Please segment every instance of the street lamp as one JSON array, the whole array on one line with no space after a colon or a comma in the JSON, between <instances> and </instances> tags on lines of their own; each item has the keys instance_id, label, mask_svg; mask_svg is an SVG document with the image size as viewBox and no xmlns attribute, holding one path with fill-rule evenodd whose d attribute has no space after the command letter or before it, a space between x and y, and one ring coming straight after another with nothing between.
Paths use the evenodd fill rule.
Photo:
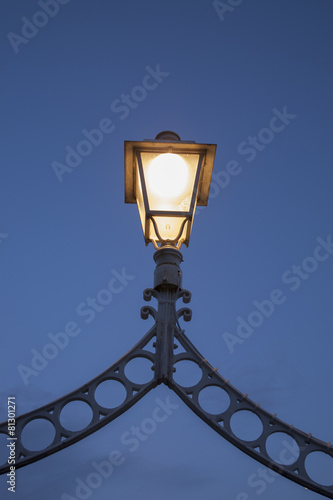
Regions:
<instances>
[{"instance_id":1,"label":"street lamp","mask_svg":"<svg viewBox=\"0 0 333 500\"><path fill-rule=\"evenodd\" d=\"M175 325L179 326L175 303L181 296L185 302L190 302L190 293L182 290L182 273L179 265L183 259L179 249L184 242L188 247L196 205L207 206L216 146L211 144L198 144L193 141L182 141L176 132L165 131L158 134L154 140L136 141L125 141L125 203L137 203L146 244L152 242L156 250L154 257L156 264L154 276L154 289L145 291L144 299L149 301L153 295L158 301L158 310L152 313L156 320L156 357L153 369L158 380L167 384L171 381L175 370L173 363ZM191 310L183 309L181 314L186 322L191 319ZM142 317L146 318L152 312L151 308L144 308Z\"/></svg>"},{"instance_id":2,"label":"street lamp","mask_svg":"<svg viewBox=\"0 0 333 500\"><path fill-rule=\"evenodd\" d=\"M216 146L211 144L198 144L192 141L181 141L179 136L173 132L168 131L159 133L154 140L147 140L139 142L131 141L125 141L125 203L137 203L146 244L152 243L156 249L166 246L172 246L179 249L183 243L188 247L196 205L203 206L207 205Z\"/></svg>"},{"instance_id":3,"label":"street lamp","mask_svg":"<svg viewBox=\"0 0 333 500\"><path fill-rule=\"evenodd\" d=\"M190 292L182 288L182 273L180 267L182 255L179 249L182 243L188 245L196 205L207 205L210 182L216 146L181 141L178 135L172 132L162 132L155 140L139 142L125 141L125 202L138 204L146 244L152 242L155 248L154 259L156 263L153 288L145 289L143 295L145 301L156 299L158 308L146 306L141 309L141 318L146 319L151 315L156 322L134 347L106 370L80 388L42 407L17 417L14 431L8 420L0 425L0 434L15 451L15 469L39 460L77 442L101 428L122 414L158 385L164 383L177 394L188 407L216 432L242 451L264 465L293 481L328 498L333 499L333 477L330 484L318 484L307 471L306 461L311 454L319 452L333 459L333 448L331 444L319 440L289 425L263 409L234 387L212 367L186 336L179 323L181 317L186 321L191 320L191 310L186 307L177 310L177 301L181 298L186 305L191 299ZM54 437L44 449L37 451L29 449L22 439L22 433L33 420L53 425ZM90 406L92 416L90 423L76 432L66 428L61 419L62 411L75 400ZM273 460L269 453L268 440L276 433L294 439L293 460L283 464ZM111 380L125 387L126 394L121 404L115 407L102 406L96 399L95 394L100 385ZM261 431L250 441L245 440L233 428L233 417L240 412L254 415L260 425ZM212 413L204 407L201 398L202 391L213 387L221 391L229 401L228 407L219 413ZM152 363L152 377L147 383L139 383L129 378L126 371L127 365L138 358L145 358ZM181 363L191 361L201 373L199 381L191 386L175 381L174 374ZM8 462L0 466L0 473L14 474Z\"/></svg>"}]
</instances>

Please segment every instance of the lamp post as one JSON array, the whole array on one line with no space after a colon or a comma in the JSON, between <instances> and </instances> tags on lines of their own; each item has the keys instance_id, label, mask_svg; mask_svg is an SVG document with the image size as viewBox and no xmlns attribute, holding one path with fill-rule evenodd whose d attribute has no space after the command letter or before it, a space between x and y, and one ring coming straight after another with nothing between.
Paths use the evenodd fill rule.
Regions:
<instances>
[{"instance_id":1,"label":"lamp post","mask_svg":"<svg viewBox=\"0 0 333 500\"><path fill-rule=\"evenodd\" d=\"M186 321L191 320L191 310L186 307L177 310L176 301L181 298L185 304L190 303L191 293L182 288L182 275L180 267L182 255L179 249L184 242L188 246L196 205L207 205L210 182L216 146L182 141L174 132L162 132L155 140L138 142L125 141L125 202L137 203L146 244L152 242L156 250L154 257L156 265L153 288L144 289L143 299L147 301L156 298L158 307L145 306L141 310L141 318L146 319L151 315L155 320L154 325L134 347L105 371L78 389L38 409L17 417L15 434L8 429L8 422L0 423L0 433L15 443L15 469L41 459L73 444L96 431L122 414L158 384L164 383L178 395L189 408L220 435L249 456L285 477L328 498L333 499L333 484L325 485L315 482L306 470L306 460L313 453L319 452L333 458L333 448L331 444L319 440L289 425L263 409L234 387L213 368L188 339L178 322L181 317ZM37 451L29 450L22 441L22 431L33 420L45 420L52 424L55 436L44 449ZM61 423L61 414L65 407L73 401L80 401L92 408L91 422L81 430L71 431ZM267 441L274 433L281 433L294 439L294 462L282 465L271 458L267 449ZM248 441L240 438L232 429L231 420L237 412L250 412L258 418L262 428L261 434L255 439ZM110 379L123 385L127 394L119 406L112 408L103 407L96 401L95 393L100 384ZM200 404L200 392L210 387L216 387L224 391L229 399L229 407L219 414L208 413ZM130 380L125 373L126 364L137 358L145 358L151 361L153 370L151 380L143 384ZM185 360L194 362L201 371L200 381L191 386L185 386L176 382L173 376L178 364ZM0 474L8 473L10 469L9 462L0 467ZM153 342L153 352L147 347ZM176 352L181 345L182 352Z\"/></svg>"},{"instance_id":2,"label":"lamp post","mask_svg":"<svg viewBox=\"0 0 333 500\"><path fill-rule=\"evenodd\" d=\"M174 347L175 322L178 323L176 305L182 285L182 273L180 267L183 258L179 249L184 242L188 247L196 205L207 206L216 147L216 145L206 144L198 144L192 141L181 141L177 133L165 131L158 134L154 141L150 140L139 142L125 141L125 203L137 203L146 245L152 242L156 250L154 257L156 268L154 276L154 295L158 300L158 310L155 318L157 324L155 376L162 382L168 384L175 369L172 362ZM184 312L186 321L191 317L189 311Z\"/></svg>"}]
</instances>

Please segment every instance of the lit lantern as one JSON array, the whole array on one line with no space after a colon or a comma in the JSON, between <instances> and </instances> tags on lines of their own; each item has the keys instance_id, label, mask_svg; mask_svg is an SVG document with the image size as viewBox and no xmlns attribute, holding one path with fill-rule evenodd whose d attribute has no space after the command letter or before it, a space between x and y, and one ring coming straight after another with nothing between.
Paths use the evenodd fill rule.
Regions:
<instances>
[{"instance_id":1,"label":"lit lantern","mask_svg":"<svg viewBox=\"0 0 333 500\"><path fill-rule=\"evenodd\" d=\"M162 132L156 136L156 140L147 140L139 142L125 141L125 203L137 203L146 244L152 242L157 249L163 246L172 246L178 248L184 243L188 246L196 205L203 206L207 205L216 145L204 144L196 144L195 142L181 141L178 135L173 132Z\"/></svg>"}]
</instances>

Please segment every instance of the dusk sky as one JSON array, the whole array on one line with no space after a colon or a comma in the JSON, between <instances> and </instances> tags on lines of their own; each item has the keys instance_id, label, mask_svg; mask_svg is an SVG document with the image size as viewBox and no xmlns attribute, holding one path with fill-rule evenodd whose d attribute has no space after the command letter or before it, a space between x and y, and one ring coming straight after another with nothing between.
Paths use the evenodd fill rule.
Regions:
<instances>
[{"instance_id":1,"label":"dusk sky","mask_svg":"<svg viewBox=\"0 0 333 500\"><path fill-rule=\"evenodd\" d=\"M179 321L194 345L223 376L263 408L296 427L324 441L333 443L333 168L332 164L333 8L332 0L129 0L125 2L101 0L2 0L0 22L2 45L0 231L1 306L0 422L7 419L7 396L16 396L17 415L35 409L83 385L115 362L151 328L153 320L141 320L142 290L153 285L153 245L145 246L137 205L124 203L124 141L152 140L162 130L174 130L184 140L217 145L209 203L196 212L189 248L183 247L183 287L191 291L192 322ZM33 500L113 499L236 500L318 500L323 497L273 473L222 438L195 415L170 389L161 384L120 417L75 445L16 471L16 495L8 491L5 476L0 477L0 499ZM333 459L309 463L309 472L317 483L333 484ZM131 432L167 404L171 409L150 433L135 441ZM95 489L86 480L110 456L115 457L112 471ZM90 304L114 277L119 287L109 303L94 309ZM278 292L281 302L255 326L253 313ZM31 427L25 434L26 444L38 446L47 438L47 430ZM50 347L56 335L70 326L76 331L63 349ZM76 407L63 417L74 426L85 427L87 414ZM148 365L133 367L138 380L154 376ZM6 441L0 435L0 462L7 461ZM251 421L243 423L239 432L251 431ZM211 394L205 404L219 404ZM180 370L174 377L193 376ZM51 359L42 356L49 349L53 349Z\"/></svg>"}]
</instances>

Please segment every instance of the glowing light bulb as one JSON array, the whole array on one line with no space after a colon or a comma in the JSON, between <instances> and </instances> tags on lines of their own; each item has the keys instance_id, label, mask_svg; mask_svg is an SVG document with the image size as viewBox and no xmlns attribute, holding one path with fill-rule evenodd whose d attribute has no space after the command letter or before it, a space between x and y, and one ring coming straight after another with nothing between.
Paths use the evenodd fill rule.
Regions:
<instances>
[{"instance_id":1,"label":"glowing light bulb","mask_svg":"<svg viewBox=\"0 0 333 500\"><path fill-rule=\"evenodd\" d=\"M178 154L166 153L158 156L152 160L147 170L147 184L156 197L172 199L179 197L185 190L188 183L189 173L187 164Z\"/></svg>"}]
</instances>

